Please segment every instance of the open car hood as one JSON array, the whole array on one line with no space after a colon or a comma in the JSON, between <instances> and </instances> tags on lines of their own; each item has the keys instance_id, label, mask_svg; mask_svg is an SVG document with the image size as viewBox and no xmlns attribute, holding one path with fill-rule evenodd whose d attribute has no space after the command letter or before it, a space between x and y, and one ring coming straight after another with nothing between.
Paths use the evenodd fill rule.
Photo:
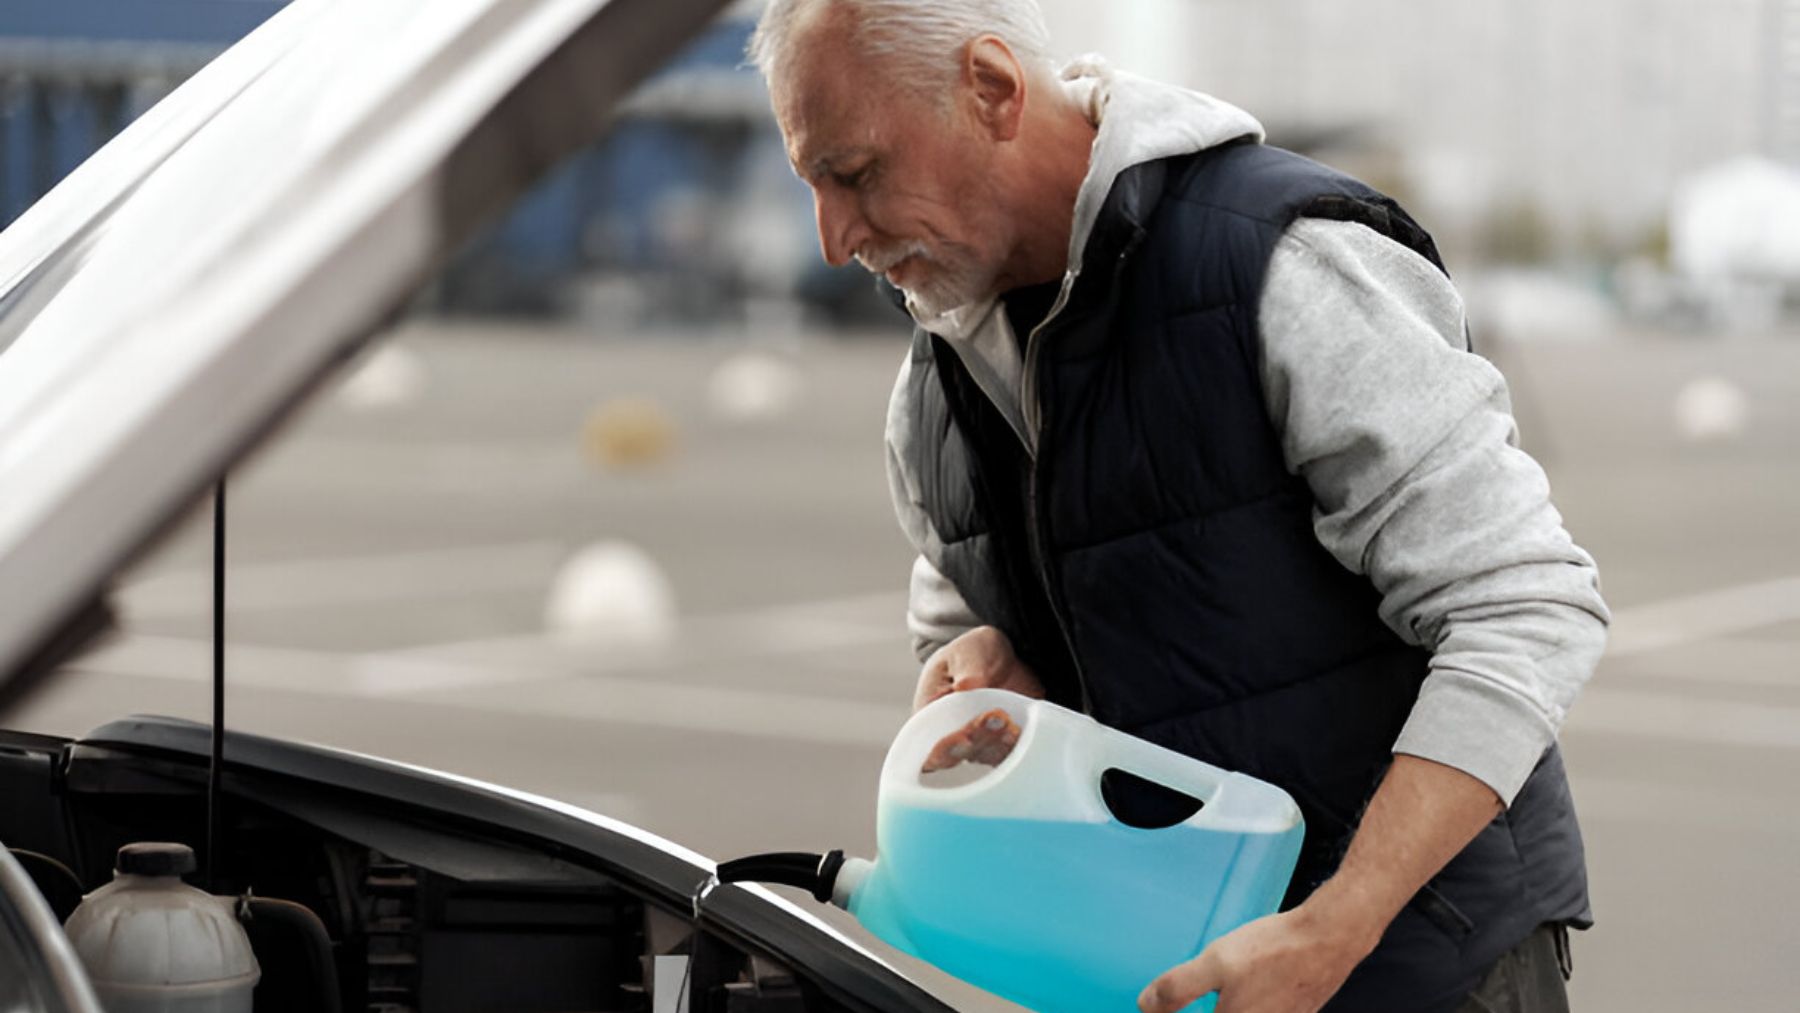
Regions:
<instances>
[{"instance_id":1,"label":"open car hood","mask_svg":"<svg viewBox=\"0 0 1800 1013\"><path fill-rule=\"evenodd\" d=\"M48 875L39 885L0 855L0 973L20 962L7 937L29 943L41 993L68 995L87 982L57 922L110 876L117 847L132 840L189 841L206 860L212 893L269 898L309 910L330 930L324 964L366 977L369 1003L384 996L395 1008L516 1009L623 1009L593 992L645 982L645 959L688 955L691 1008L903 1013L947 1013L951 1008L897 968L796 904L761 886L718 883L712 861L641 829L567 804L441 772L320 746L235 732L223 735L219 806L207 808L212 738L209 727L176 719L138 716L113 721L77 740L0 730L0 838ZM290 1001L330 977L282 958L293 943L266 938L265 984L290 1000L277 1009L323 1008ZM478 982L486 1001L431 1002ZM204 843L209 812L218 814L220 851ZM725 951L774 961L744 968ZM759 996L743 994L739 969L749 970ZM0 974L0 1009L14 991ZM100 1008L77 1000L66 1013ZM735 990L739 1001L717 1001Z\"/></svg>"},{"instance_id":2,"label":"open car hood","mask_svg":"<svg viewBox=\"0 0 1800 1013\"><path fill-rule=\"evenodd\" d=\"M146 113L0 235L0 712L91 626L109 580L199 498L359 345L395 315L449 253L559 160L602 135L617 102L702 28L727 0L296 0Z\"/></svg>"}]
</instances>

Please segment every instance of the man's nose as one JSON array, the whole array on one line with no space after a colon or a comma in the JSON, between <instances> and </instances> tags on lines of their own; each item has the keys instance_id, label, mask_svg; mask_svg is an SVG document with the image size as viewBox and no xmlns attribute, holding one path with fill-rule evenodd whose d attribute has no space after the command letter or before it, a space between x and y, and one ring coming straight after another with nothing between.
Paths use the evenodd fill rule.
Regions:
<instances>
[{"instance_id":1,"label":"man's nose","mask_svg":"<svg viewBox=\"0 0 1800 1013\"><path fill-rule=\"evenodd\" d=\"M869 229L854 201L847 195L822 191L815 191L815 210L822 256L829 265L836 267L847 264L867 237Z\"/></svg>"}]
</instances>

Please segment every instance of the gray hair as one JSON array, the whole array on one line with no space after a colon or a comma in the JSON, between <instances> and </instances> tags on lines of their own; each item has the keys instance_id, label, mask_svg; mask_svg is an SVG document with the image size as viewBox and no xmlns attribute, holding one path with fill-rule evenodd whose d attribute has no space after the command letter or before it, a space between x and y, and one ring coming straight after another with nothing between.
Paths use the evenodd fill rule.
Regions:
<instances>
[{"instance_id":1,"label":"gray hair","mask_svg":"<svg viewBox=\"0 0 1800 1013\"><path fill-rule=\"evenodd\" d=\"M852 36L866 54L891 59L897 85L923 95L944 95L957 77L963 46L981 36L991 34L1005 42L1028 70L1050 70L1051 64L1049 33L1037 0L770 0L748 44L748 57L767 79L772 78L788 55L796 31L816 14L834 7L844 9L853 16Z\"/></svg>"}]
</instances>

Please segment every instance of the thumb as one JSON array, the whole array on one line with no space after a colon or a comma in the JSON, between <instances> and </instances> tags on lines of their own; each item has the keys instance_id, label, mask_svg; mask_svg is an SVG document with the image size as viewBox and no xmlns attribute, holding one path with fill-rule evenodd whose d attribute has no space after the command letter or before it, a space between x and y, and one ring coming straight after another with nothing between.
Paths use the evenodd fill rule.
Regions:
<instances>
[{"instance_id":1,"label":"thumb","mask_svg":"<svg viewBox=\"0 0 1800 1013\"><path fill-rule=\"evenodd\" d=\"M1210 946L1198 956L1166 972L1153 981L1139 996L1138 1005L1142 1013L1175 1013L1206 994L1217 991L1223 986L1223 975L1214 951Z\"/></svg>"}]
</instances>

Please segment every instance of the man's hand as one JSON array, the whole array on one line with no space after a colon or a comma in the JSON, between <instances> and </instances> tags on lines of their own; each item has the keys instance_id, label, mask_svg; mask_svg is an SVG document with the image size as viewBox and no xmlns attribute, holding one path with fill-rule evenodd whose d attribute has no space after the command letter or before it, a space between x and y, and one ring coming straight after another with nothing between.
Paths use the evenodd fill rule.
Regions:
<instances>
[{"instance_id":1,"label":"man's hand","mask_svg":"<svg viewBox=\"0 0 1800 1013\"><path fill-rule=\"evenodd\" d=\"M923 667L915 696L914 712L950 693L985 688L1001 689L1040 699L1046 694L1035 674L1014 653L1007 636L994 626L981 626L964 633L934 653ZM996 766L1013 750L1021 730L1006 711L994 708L938 742L922 766L922 774L948 769L967 761Z\"/></svg>"},{"instance_id":2,"label":"man's hand","mask_svg":"<svg viewBox=\"0 0 1800 1013\"><path fill-rule=\"evenodd\" d=\"M1021 729L1004 709L992 709L979 716L957 731L940 740L924 762L921 773L931 773L952 768L966 761L997 767L1010 753L1019 740Z\"/></svg>"},{"instance_id":3,"label":"man's hand","mask_svg":"<svg viewBox=\"0 0 1800 1013\"><path fill-rule=\"evenodd\" d=\"M923 667L916 691L914 705L915 712L949 693L984 688L1001 689L1040 699L1046 695L1043 686L1033 672L1014 653L1010 642L1004 633L992 626L982 626L968 631L936 651Z\"/></svg>"},{"instance_id":4,"label":"man's hand","mask_svg":"<svg viewBox=\"0 0 1800 1013\"><path fill-rule=\"evenodd\" d=\"M1316 1013L1336 992L1410 898L1479 832L1502 809L1502 801L1486 784L1454 768L1412 755L1397 754L1365 813L1338 871L1298 907L1248 924L1214 941L1197 957L1160 976L1138 999L1144 1013L1169 1013L1213 990L1221 994L1216 1013Z\"/></svg>"},{"instance_id":5,"label":"man's hand","mask_svg":"<svg viewBox=\"0 0 1800 1013\"><path fill-rule=\"evenodd\" d=\"M1209 992L1221 993L1216 1013L1315 1013L1329 1000L1381 937L1378 926L1336 924L1328 917L1304 904L1292 910L1253 921L1214 941L1199 956L1162 974L1138 997L1142 1013L1175 1013Z\"/></svg>"}]
</instances>

